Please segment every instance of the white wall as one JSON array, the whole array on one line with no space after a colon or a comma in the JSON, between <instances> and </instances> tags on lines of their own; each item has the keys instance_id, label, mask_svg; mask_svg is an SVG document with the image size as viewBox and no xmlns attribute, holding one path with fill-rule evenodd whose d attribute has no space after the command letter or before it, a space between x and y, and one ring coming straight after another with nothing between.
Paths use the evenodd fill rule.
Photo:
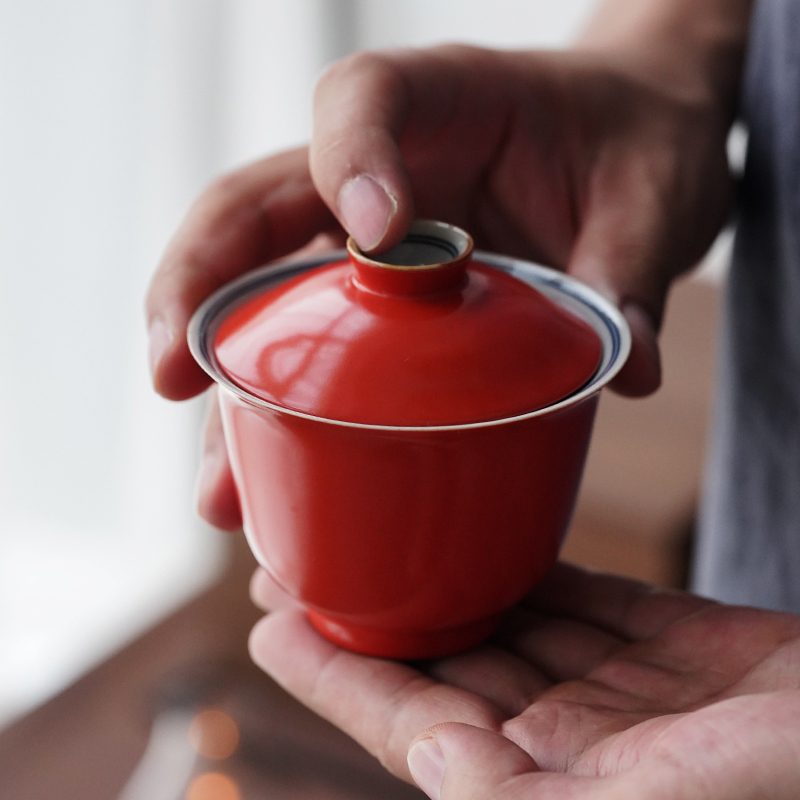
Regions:
<instances>
[{"instance_id":1,"label":"white wall","mask_svg":"<svg viewBox=\"0 0 800 800\"><path fill-rule=\"evenodd\" d=\"M596 4L596 0L571 0L556 2L549 0L461 0L457 2L438 2L434 0L363 0L358 6L358 30L363 46L371 47L421 46L456 41L503 48L562 47L576 35Z\"/></svg>"},{"instance_id":2,"label":"white wall","mask_svg":"<svg viewBox=\"0 0 800 800\"><path fill-rule=\"evenodd\" d=\"M219 4L200 0L167 3L99 0L0 2L0 286L0 719L54 691L209 580L220 564L218 536L198 524L191 507L198 406L174 406L154 396L148 385L142 299L156 259L190 200L218 167L217 95L214 90L219 73Z\"/></svg>"}]
</instances>

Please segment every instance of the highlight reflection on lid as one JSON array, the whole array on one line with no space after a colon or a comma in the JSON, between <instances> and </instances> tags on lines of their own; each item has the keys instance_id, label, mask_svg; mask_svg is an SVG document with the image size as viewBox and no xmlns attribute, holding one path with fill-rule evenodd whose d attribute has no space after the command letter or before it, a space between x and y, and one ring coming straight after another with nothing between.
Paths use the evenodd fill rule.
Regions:
<instances>
[{"instance_id":1,"label":"highlight reflection on lid","mask_svg":"<svg viewBox=\"0 0 800 800\"><path fill-rule=\"evenodd\" d=\"M571 395L591 379L600 362L603 347L595 330L527 284L495 268L471 260L472 240L466 233L446 224L420 220L400 246L380 257L365 257L351 242L350 259L325 265L249 298L231 310L219 326L214 343L217 360L230 379L253 395L288 409L340 421L392 426L438 426L497 420L536 410Z\"/></svg>"}]
</instances>

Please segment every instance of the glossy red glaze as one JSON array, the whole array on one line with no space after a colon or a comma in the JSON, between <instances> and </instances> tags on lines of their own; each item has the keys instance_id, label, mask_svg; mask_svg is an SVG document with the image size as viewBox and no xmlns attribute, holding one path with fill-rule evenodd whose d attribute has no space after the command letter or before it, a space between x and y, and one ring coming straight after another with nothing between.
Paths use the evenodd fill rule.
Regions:
<instances>
[{"instance_id":1,"label":"glossy red glaze","mask_svg":"<svg viewBox=\"0 0 800 800\"><path fill-rule=\"evenodd\" d=\"M350 247L355 264L337 261L279 284L268 275L245 278L206 301L189 326L191 351L218 382L225 435L249 541L259 561L286 591L306 606L311 623L324 635L347 648L372 655L411 659L443 656L474 646L493 631L501 612L529 592L555 561L574 506L600 388L622 366L630 344L623 318L600 298L530 264L516 271L563 302L564 308L502 269L470 261L471 241L462 231L443 243L436 238L445 225L423 221L408 239L423 265L406 268L404 245L388 255L402 265L381 266ZM443 249L453 256L447 265L434 262ZM603 355L603 365L588 388L576 392L594 374ZM262 279L273 288L259 292Z\"/></svg>"},{"instance_id":2,"label":"glossy red glaze","mask_svg":"<svg viewBox=\"0 0 800 800\"><path fill-rule=\"evenodd\" d=\"M312 623L329 638L350 649L381 657L432 658L462 650L483 640L495 628L498 613L524 596L554 563L574 506L598 395L548 414L496 425L466 429L418 431L349 427L256 407L224 389L220 392L223 420L249 541L258 559L287 592L308 607Z\"/></svg>"},{"instance_id":3,"label":"glossy red glaze","mask_svg":"<svg viewBox=\"0 0 800 800\"><path fill-rule=\"evenodd\" d=\"M452 425L502 419L537 410L570 395L592 378L603 353L597 332L532 287L499 270L474 262L416 271L358 265L358 275L350 262L338 262L302 275L241 304L221 323L214 342L218 363L237 384L258 397L281 406L328 419L366 424L414 426Z\"/></svg>"}]
</instances>

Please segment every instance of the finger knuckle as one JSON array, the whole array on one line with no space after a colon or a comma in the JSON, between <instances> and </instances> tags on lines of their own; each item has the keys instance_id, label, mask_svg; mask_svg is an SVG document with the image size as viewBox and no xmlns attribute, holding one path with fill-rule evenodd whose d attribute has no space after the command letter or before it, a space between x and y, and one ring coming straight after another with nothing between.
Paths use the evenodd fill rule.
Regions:
<instances>
[{"instance_id":1,"label":"finger knuckle","mask_svg":"<svg viewBox=\"0 0 800 800\"><path fill-rule=\"evenodd\" d=\"M248 173L247 169L239 169L219 176L210 183L201 197L201 201L213 200L217 204L222 204L228 199L232 200L240 197L248 190L252 180Z\"/></svg>"},{"instance_id":2,"label":"finger knuckle","mask_svg":"<svg viewBox=\"0 0 800 800\"><path fill-rule=\"evenodd\" d=\"M317 80L314 94L315 102L321 102L331 95L340 93L348 86L365 82L379 81L395 73L395 66L389 55L374 51L358 51L334 62L325 69Z\"/></svg>"}]
</instances>

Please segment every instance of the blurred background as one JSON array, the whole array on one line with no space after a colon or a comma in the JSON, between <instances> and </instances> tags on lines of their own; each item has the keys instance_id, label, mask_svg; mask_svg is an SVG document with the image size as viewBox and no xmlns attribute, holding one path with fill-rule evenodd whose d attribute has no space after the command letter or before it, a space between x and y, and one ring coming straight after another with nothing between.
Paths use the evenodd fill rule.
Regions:
<instances>
[{"instance_id":1,"label":"blurred background","mask_svg":"<svg viewBox=\"0 0 800 800\"><path fill-rule=\"evenodd\" d=\"M175 406L153 395L147 376L143 296L160 254L193 198L211 178L241 163L307 140L310 126L310 99L314 81L326 64L356 49L460 41L505 48L566 46L592 13L594 0L148 0L0 0L0 727L11 726L0 742L0 788L4 786L3 760L26 740L25 714L101 668L116 652L130 653L146 634L237 574L236 602L246 604L246 576L252 566L238 541L211 530L195 517L192 490L203 399ZM706 279L678 289L665 332L665 388L644 405L604 398L581 503L565 554L575 561L634 574L672 586L685 583L711 381L718 285L726 262L727 239L720 241L705 268ZM144 745L137 744L101 796L115 797ZM25 792L20 770L12 797L46 797ZM143 650L135 664L149 663ZM190 724L178 714L177 728Z\"/></svg>"}]
</instances>

